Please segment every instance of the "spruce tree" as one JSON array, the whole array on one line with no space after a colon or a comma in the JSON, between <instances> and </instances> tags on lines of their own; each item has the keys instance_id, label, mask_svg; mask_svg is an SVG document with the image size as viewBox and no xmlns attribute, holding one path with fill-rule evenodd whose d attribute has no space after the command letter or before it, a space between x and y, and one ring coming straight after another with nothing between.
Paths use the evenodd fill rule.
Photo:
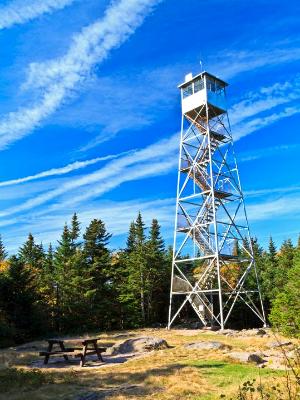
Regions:
<instances>
[{"instance_id":1,"label":"spruce tree","mask_svg":"<svg viewBox=\"0 0 300 400\"><path fill-rule=\"evenodd\" d=\"M64 270L66 269L66 265L74 253L74 251L73 240L72 235L67 225L68 224L65 224L63 230L63 234L62 232L61 238L58 242L58 245L55 254L55 263L60 270Z\"/></svg>"},{"instance_id":2,"label":"spruce tree","mask_svg":"<svg viewBox=\"0 0 300 400\"><path fill-rule=\"evenodd\" d=\"M74 326L77 316L76 311L77 295L79 295L77 291L77 285L74 279L76 280L78 267L74 261L74 258L77 250L74 248L72 236L67 224L65 224L63 230L63 231L54 255L54 270L52 288L53 296L55 296L57 305L55 305L57 317L56 320L56 324L61 330L74 328Z\"/></svg>"},{"instance_id":3,"label":"spruce tree","mask_svg":"<svg viewBox=\"0 0 300 400\"><path fill-rule=\"evenodd\" d=\"M84 241L83 246L84 267L83 276L86 280L84 296L88 301L89 307L89 311L91 318L91 323L94 328L101 321L103 325L106 324L105 328L109 328L112 317L112 304L115 300L115 294L111 282L111 261L110 252L107 246L112 235L107 232L104 222L98 219L94 219L89 224L83 237Z\"/></svg>"},{"instance_id":4,"label":"spruce tree","mask_svg":"<svg viewBox=\"0 0 300 400\"><path fill-rule=\"evenodd\" d=\"M8 254L7 253L4 245L2 239L1 234L0 237L0 262L3 262L6 258Z\"/></svg>"},{"instance_id":5,"label":"spruce tree","mask_svg":"<svg viewBox=\"0 0 300 400\"><path fill-rule=\"evenodd\" d=\"M46 322L42 315L39 312L38 305L39 297L34 279L32 279L32 272L21 259L14 256L12 256L9 261L10 266L7 274L6 297L5 308L11 324L15 327L16 330L15 339L18 343L33 337L42 331Z\"/></svg>"},{"instance_id":6,"label":"spruce tree","mask_svg":"<svg viewBox=\"0 0 300 400\"><path fill-rule=\"evenodd\" d=\"M275 296L273 291L276 290L276 275L278 271L278 259L276 246L272 238L270 236L268 251L264 260L264 265L261 271L261 281L262 293L263 297L266 302L267 313L270 307L270 303Z\"/></svg>"},{"instance_id":7,"label":"spruce tree","mask_svg":"<svg viewBox=\"0 0 300 400\"><path fill-rule=\"evenodd\" d=\"M161 236L160 226L157 220L153 218L149 233L149 238L147 244L147 250L145 255L147 263L146 285L147 311L147 324L152 323L161 319L163 310L165 310L165 304L169 295L169 290L170 268L168 268L165 252L164 242Z\"/></svg>"},{"instance_id":8,"label":"spruce tree","mask_svg":"<svg viewBox=\"0 0 300 400\"><path fill-rule=\"evenodd\" d=\"M127 239L127 242L126 251L129 252L133 251L135 249L136 239L136 230L135 223L133 222L131 222Z\"/></svg>"},{"instance_id":9,"label":"spruce tree","mask_svg":"<svg viewBox=\"0 0 300 400\"><path fill-rule=\"evenodd\" d=\"M287 281L287 276L289 271L293 266L293 262L295 251L294 247L291 240L287 238L283 243L278 254L278 264L276 267L276 271L274 277L274 289L272 293L272 297L275 297L278 293L282 291L283 288Z\"/></svg>"},{"instance_id":10,"label":"spruce tree","mask_svg":"<svg viewBox=\"0 0 300 400\"><path fill-rule=\"evenodd\" d=\"M139 212L135 223L136 246L143 246L145 242L145 225L142 218L141 212Z\"/></svg>"},{"instance_id":11,"label":"spruce tree","mask_svg":"<svg viewBox=\"0 0 300 400\"><path fill-rule=\"evenodd\" d=\"M280 330L283 334L294 337L300 338L300 299L299 295L300 281L300 260L296 259L294 265L289 269L285 278L285 283L283 288L278 292L274 301L273 301L270 319L273 325ZM290 242L288 246L290 250Z\"/></svg>"},{"instance_id":12,"label":"spruce tree","mask_svg":"<svg viewBox=\"0 0 300 400\"><path fill-rule=\"evenodd\" d=\"M139 211L136 221L130 224L129 233L127 241L127 251L123 258L123 263L127 278L124 284L121 296L126 306L130 307L131 319L133 325L146 324L146 276L147 272L146 249L145 226L140 212Z\"/></svg>"},{"instance_id":13,"label":"spruce tree","mask_svg":"<svg viewBox=\"0 0 300 400\"><path fill-rule=\"evenodd\" d=\"M27 240L24 244L19 250L18 256L19 256L21 262L31 266L34 269L39 269L41 268L44 261L44 256L45 256L43 248L43 246L35 243L35 239L31 233L29 233Z\"/></svg>"},{"instance_id":14,"label":"spruce tree","mask_svg":"<svg viewBox=\"0 0 300 400\"><path fill-rule=\"evenodd\" d=\"M83 235L84 241L83 250L86 257L89 263L93 263L104 255L106 256L109 252L107 246L112 235L107 232L105 225L102 221L97 219L93 219L90 223L86 230L85 234Z\"/></svg>"},{"instance_id":15,"label":"spruce tree","mask_svg":"<svg viewBox=\"0 0 300 400\"><path fill-rule=\"evenodd\" d=\"M78 219L78 217L76 213L74 213L72 217L71 223L70 236L72 243L72 244L74 247L78 247L79 245L77 242L78 239L80 234L80 223Z\"/></svg>"}]
</instances>

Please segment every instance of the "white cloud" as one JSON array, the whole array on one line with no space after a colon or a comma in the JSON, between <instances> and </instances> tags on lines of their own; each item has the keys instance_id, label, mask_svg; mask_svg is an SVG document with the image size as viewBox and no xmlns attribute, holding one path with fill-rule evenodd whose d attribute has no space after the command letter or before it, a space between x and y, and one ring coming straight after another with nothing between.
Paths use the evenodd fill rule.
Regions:
<instances>
[{"instance_id":1,"label":"white cloud","mask_svg":"<svg viewBox=\"0 0 300 400\"><path fill-rule=\"evenodd\" d=\"M88 166L93 165L99 162L114 159L119 157L128 153L127 151L122 153L113 155L109 155L88 160L82 161L76 161L65 166L60 168L53 168L46 171L41 172L34 175L24 177L0 182L0 187L16 185L26 182L53 176L64 175L77 170L85 168Z\"/></svg>"},{"instance_id":2,"label":"white cloud","mask_svg":"<svg viewBox=\"0 0 300 400\"><path fill-rule=\"evenodd\" d=\"M248 118L281 105L289 103L300 98L300 78L298 75L293 81L278 83L278 82L268 87L263 87L258 90L247 93L241 101L231 107L229 111L231 123L234 125Z\"/></svg>"},{"instance_id":3,"label":"white cloud","mask_svg":"<svg viewBox=\"0 0 300 400\"><path fill-rule=\"evenodd\" d=\"M254 204L247 205L247 213L250 221L253 222L265 220L273 220L274 218L285 217L292 217L300 216L300 195L289 195L279 199L261 202Z\"/></svg>"},{"instance_id":4,"label":"white cloud","mask_svg":"<svg viewBox=\"0 0 300 400\"><path fill-rule=\"evenodd\" d=\"M242 73L250 71L252 72L258 69L267 68L272 68L279 65L295 62L300 60L300 48L297 43L272 43L270 44L265 44L263 50L240 50L236 51L226 50L217 54L217 61L216 58L216 54L209 58L208 63L211 68L211 72L217 74L221 72L223 79L230 79Z\"/></svg>"},{"instance_id":5,"label":"white cloud","mask_svg":"<svg viewBox=\"0 0 300 400\"><path fill-rule=\"evenodd\" d=\"M269 188L253 190L248 190L243 193L248 197L256 197L270 195L284 193L284 194L291 193L296 193L300 191L300 186L298 185L291 185L293 186Z\"/></svg>"},{"instance_id":6,"label":"white cloud","mask_svg":"<svg viewBox=\"0 0 300 400\"><path fill-rule=\"evenodd\" d=\"M295 145L291 144L285 144L281 145L257 149L253 151L247 152L242 152L238 154L238 161L241 162L253 161L259 159L272 156L287 151L299 150L300 145L296 144Z\"/></svg>"},{"instance_id":7,"label":"white cloud","mask_svg":"<svg viewBox=\"0 0 300 400\"><path fill-rule=\"evenodd\" d=\"M4 217L39 206L55 198L78 189L86 191L75 197L71 196L71 203L74 204L104 193L118 186L124 182L163 174L169 172L177 163L176 151L178 147L179 134L176 134L171 137L158 142L147 147L133 152L108 163L102 168L84 176L77 178L73 178L62 184L58 187L26 201L20 205L4 210L0 213L0 217ZM66 207L70 201L66 203L60 203L58 208Z\"/></svg>"},{"instance_id":8,"label":"white cloud","mask_svg":"<svg viewBox=\"0 0 300 400\"><path fill-rule=\"evenodd\" d=\"M25 85L26 89L39 89L40 101L28 107L22 108L5 116L0 122L0 148L5 148L11 143L27 135L39 126L41 122L55 112L68 97L72 95L78 86L90 73L93 66L103 61L112 49L119 47L141 24L158 0L120 0L119 2L115 2L107 9L103 18L86 27L75 37L67 53L61 58L45 62L31 64L28 79Z\"/></svg>"},{"instance_id":9,"label":"white cloud","mask_svg":"<svg viewBox=\"0 0 300 400\"><path fill-rule=\"evenodd\" d=\"M300 106L295 106L293 107L287 107L281 111L264 117L259 117L252 119L248 121L244 121L238 124L233 127L233 138L236 140L240 139L256 131L272 124L280 120L300 113Z\"/></svg>"},{"instance_id":10,"label":"white cloud","mask_svg":"<svg viewBox=\"0 0 300 400\"><path fill-rule=\"evenodd\" d=\"M13 0L5 6L0 6L0 29L10 28L12 26L18 24L22 24L34 19L42 15L47 13L51 13L56 10L62 9L67 6L71 5L75 0Z\"/></svg>"},{"instance_id":11,"label":"white cloud","mask_svg":"<svg viewBox=\"0 0 300 400\"><path fill-rule=\"evenodd\" d=\"M149 226L153 218L157 218L162 227L165 238L168 238L168 234L174 223L175 203L175 199L158 199L152 200L140 198L135 200L118 202L110 201L102 201L82 208L78 214L82 230L82 232L93 218L98 218L104 221L109 232L113 234L113 244L117 237L127 234L130 222L136 218L138 211L141 211L144 220L147 226ZM46 245L52 242L54 245L59 238L64 224L70 221L72 214L69 210L64 209L59 212L45 214L42 218L39 214L31 213L30 218L26 217L4 221L0 222L0 226L7 226L13 224L18 224L18 234L16 237L14 229L9 230L5 235L5 244L10 251L15 251L22 242L26 239L28 232L32 232L35 236L37 241L42 242Z\"/></svg>"}]
</instances>

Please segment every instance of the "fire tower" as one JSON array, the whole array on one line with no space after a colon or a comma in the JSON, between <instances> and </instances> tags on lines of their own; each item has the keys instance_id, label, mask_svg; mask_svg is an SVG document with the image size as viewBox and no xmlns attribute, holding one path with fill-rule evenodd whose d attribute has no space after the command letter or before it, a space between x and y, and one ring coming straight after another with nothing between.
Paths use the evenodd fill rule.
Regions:
<instances>
[{"instance_id":1,"label":"fire tower","mask_svg":"<svg viewBox=\"0 0 300 400\"><path fill-rule=\"evenodd\" d=\"M207 72L203 72L194 77L189 73L185 78L185 82L179 85L181 92L182 116L175 224L168 328L170 328L185 306L189 303L204 326L219 326L222 330L226 325L234 307L241 303L254 313L265 327L266 323L246 212L233 145L233 141L226 106L225 90L227 83Z\"/></svg>"}]
</instances>

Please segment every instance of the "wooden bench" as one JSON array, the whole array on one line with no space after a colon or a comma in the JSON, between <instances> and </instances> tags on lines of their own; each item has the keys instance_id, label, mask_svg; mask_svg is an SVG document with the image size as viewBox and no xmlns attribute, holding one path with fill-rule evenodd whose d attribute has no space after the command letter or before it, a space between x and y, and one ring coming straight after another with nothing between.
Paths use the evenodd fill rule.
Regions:
<instances>
[{"instance_id":1,"label":"wooden bench","mask_svg":"<svg viewBox=\"0 0 300 400\"><path fill-rule=\"evenodd\" d=\"M82 347L64 347L64 340L60 339L48 339L48 347L46 351L39 352L39 355L44 357L44 364L48 364L49 359L52 355L57 356L62 356L67 361L69 361L69 356L72 356L80 358L80 367L84 366L86 358L86 356L91 355L97 355L98 359L103 362L104 361L101 354L107 350L103 347L98 347L97 341L100 339L96 338L88 339L82 341ZM59 346L60 350L53 350L53 345ZM82 350L76 353L77 350Z\"/></svg>"}]
</instances>

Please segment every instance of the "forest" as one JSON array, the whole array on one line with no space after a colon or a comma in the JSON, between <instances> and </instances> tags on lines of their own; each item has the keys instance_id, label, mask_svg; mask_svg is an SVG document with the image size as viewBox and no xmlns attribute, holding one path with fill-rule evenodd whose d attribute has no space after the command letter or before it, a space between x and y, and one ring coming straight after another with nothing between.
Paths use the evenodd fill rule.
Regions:
<instances>
[{"instance_id":1,"label":"forest","mask_svg":"<svg viewBox=\"0 0 300 400\"><path fill-rule=\"evenodd\" d=\"M165 326L167 318L172 251L170 247L166 248L161 233L159 222L154 218L150 227L146 227L141 214L130 225L125 248L117 251L111 251L109 245L111 236L102 220L93 219L82 234L78 217L75 212L69 225L65 225L57 244L46 249L31 234L15 255L8 256L4 243L0 239L0 345L4 347L52 334L73 333L81 333L96 330L105 330L134 328L150 326ZM269 323L288 336L300 337L300 239L295 247L290 239L284 241L278 250L270 237L268 249L264 249L254 237L252 243L259 274L264 303Z\"/></svg>"}]
</instances>

